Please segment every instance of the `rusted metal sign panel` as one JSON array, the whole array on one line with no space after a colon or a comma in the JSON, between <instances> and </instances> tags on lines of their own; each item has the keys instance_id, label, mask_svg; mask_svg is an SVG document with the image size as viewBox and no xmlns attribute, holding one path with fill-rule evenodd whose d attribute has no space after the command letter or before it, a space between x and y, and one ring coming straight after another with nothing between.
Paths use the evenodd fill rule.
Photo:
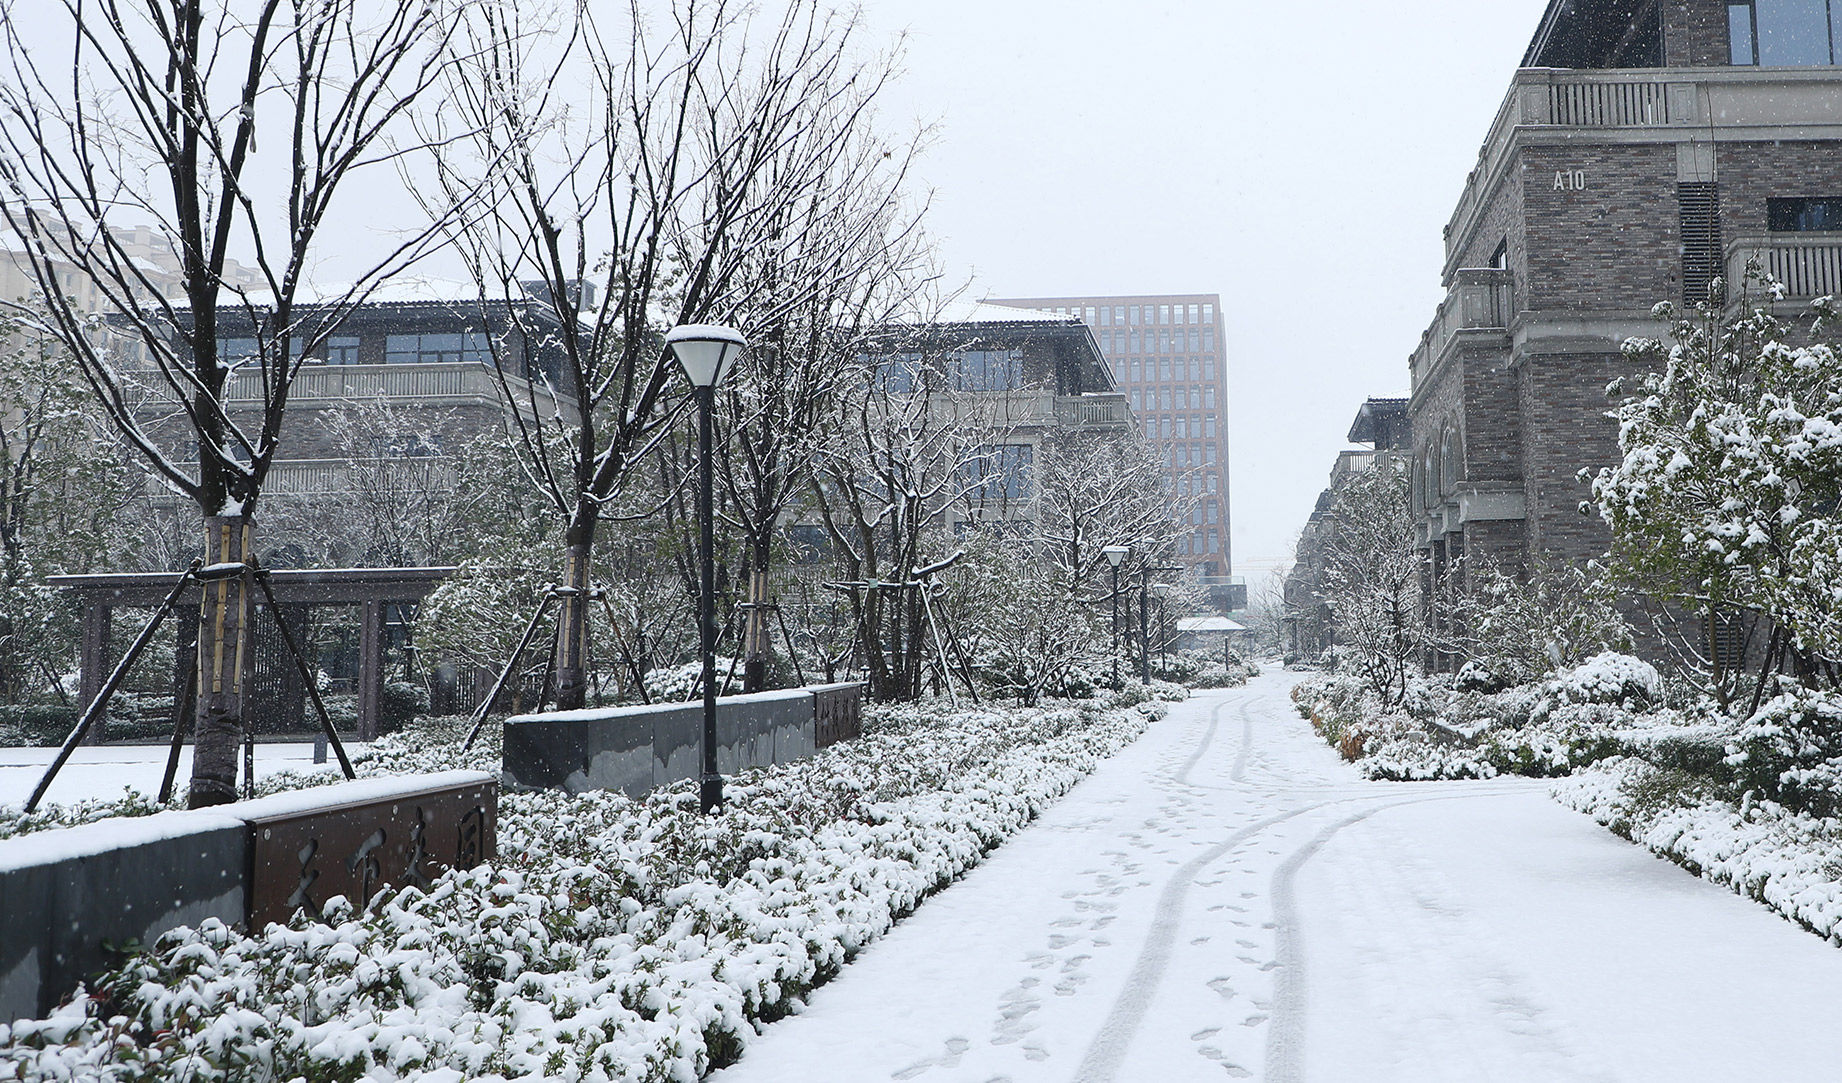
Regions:
<instances>
[{"instance_id":1,"label":"rusted metal sign panel","mask_svg":"<svg viewBox=\"0 0 1842 1083\"><path fill-rule=\"evenodd\" d=\"M362 907L385 885L426 887L444 868L469 868L496 856L497 783L488 781L410 792L251 819L251 875L248 899L248 926L258 930L269 922L287 922L298 909L318 918L326 900L339 895Z\"/></svg>"},{"instance_id":2,"label":"rusted metal sign panel","mask_svg":"<svg viewBox=\"0 0 1842 1083\"><path fill-rule=\"evenodd\" d=\"M860 682L816 687L810 689L813 696L817 748L823 748L839 742L861 736L861 702L864 686Z\"/></svg>"}]
</instances>

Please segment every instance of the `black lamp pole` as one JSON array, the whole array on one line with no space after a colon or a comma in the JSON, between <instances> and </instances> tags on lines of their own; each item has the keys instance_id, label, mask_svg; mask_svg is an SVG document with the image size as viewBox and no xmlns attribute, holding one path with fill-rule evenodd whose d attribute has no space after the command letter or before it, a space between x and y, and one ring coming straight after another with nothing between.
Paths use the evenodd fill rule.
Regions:
<instances>
[{"instance_id":1,"label":"black lamp pole","mask_svg":"<svg viewBox=\"0 0 1842 1083\"><path fill-rule=\"evenodd\" d=\"M1119 566L1116 562L1112 568L1112 609L1111 620L1112 642L1112 671L1113 683L1116 687L1121 684L1119 659L1120 647L1120 625L1119 602L1120 587L1119 580Z\"/></svg>"},{"instance_id":2,"label":"black lamp pole","mask_svg":"<svg viewBox=\"0 0 1842 1083\"><path fill-rule=\"evenodd\" d=\"M1151 570L1148 566L1142 573L1139 610L1141 641L1141 681L1148 685L1151 679L1149 664L1149 585Z\"/></svg>"},{"instance_id":3,"label":"black lamp pole","mask_svg":"<svg viewBox=\"0 0 1842 1083\"><path fill-rule=\"evenodd\" d=\"M708 814L722 805L722 781L717 762L717 697L715 655L716 633L714 593L712 436L715 386L695 387L699 416L700 491L699 495L700 573L700 631L702 662L703 715L703 764L700 788L702 812Z\"/></svg>"},{"instance_id":4,"label":"black lamp pole","mask_svg":"<svg viewBox=\"0 0 1842 1083\"><path fill-rule=\"evenodd\" d=\"M746 345L744 337L733 329L715 325L690 324L673 328L665 337L665 346L673 351L693 388L699 416L699 518L700 566L699 617L702 664L703 715L702 768L700 790L702 811L707 815L722 806L722 780L718 767L715 600L714 596L713 423L716 385L721 382L737 355Z\"/></svg>"}]
</instances>

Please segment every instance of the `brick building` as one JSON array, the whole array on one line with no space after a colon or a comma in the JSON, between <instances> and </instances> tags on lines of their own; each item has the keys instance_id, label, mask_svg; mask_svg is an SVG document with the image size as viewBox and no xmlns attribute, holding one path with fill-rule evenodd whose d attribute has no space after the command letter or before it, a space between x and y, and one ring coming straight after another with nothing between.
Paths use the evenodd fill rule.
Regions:
<instances>
[{"instance_id":1,"label":"brick building","mask_svg":"<svg viewBox=\"0 0 1842 1083\"><path fill-rule=\"evenodd\" d=\"M1133 414L1168 468L1172 492L1197 497L1188 533L1182 538L1176 559L1208 585L1226 587L1232 572L1228 478L1229 447L1227 425L1228 388L1221 307L1218 294L1106 296L989 300L988 304L1039 309L1081 320L1091 330L1119 388L1128 396ZM1219 602L1224 608L1244 607L1245 590L1224 592Z\"/></svg>"},{"instance_id":2,"label":"brick building","mask_svg":"<svg viewBox=\"0 0 1842 1083\"><path fill-rule=\"evenodd\" d=\"M1794 303L1842 290L1842 71L1842 0L1554 0L1545 14L1445 231L1447 297L1411 359L1410 427L1418 537L1435 573L1465 554L1485 554L1509 567L1524 566L1533 558L1579 560L1599 555L1610 541L1600 520L1578 510L1589 491L1576 475L1617 461L1616 430L1608 417L1607 384L1628 372L1619 347L1627 337L1661 332L1650 311L1658 301L1703 302L1716 276L1738 282L1752 257L1785 280Z\"/></svg>"}]
</instances>

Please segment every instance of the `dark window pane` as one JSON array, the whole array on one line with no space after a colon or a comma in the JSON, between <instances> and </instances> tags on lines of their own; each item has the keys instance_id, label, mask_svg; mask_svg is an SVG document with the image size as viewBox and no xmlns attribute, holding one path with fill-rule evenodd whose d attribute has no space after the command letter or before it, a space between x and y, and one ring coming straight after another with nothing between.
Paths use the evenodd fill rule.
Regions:
<instances>
[{"instance_id":1,"label":"dark window pane","mask_svg":"<svg viewBox=\"0 0 1842 1083\"><path fill-rule=\"evenodd\" d=\"M1842 231L1842 197L1818 198L1773 198L1767 200L1768 228L1775 232L1827 231Z\"/></svg>"}]
</instances>

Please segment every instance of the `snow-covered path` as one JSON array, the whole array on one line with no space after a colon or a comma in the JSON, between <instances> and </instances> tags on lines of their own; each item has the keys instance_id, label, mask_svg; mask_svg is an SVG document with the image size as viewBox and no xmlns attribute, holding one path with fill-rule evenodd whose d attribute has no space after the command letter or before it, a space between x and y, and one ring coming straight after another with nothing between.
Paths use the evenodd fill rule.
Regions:
<instances>
[{"instance_id":1,"label":"snow-covered path","mask_svg":"<svg viewBox=\"0 0 1842 1083\"><path fill-rule=\"evenodd\" d=\"M1363 782L1309 731L1288 702L1289 676L1275 673L1243 689L1199 695L1173 712L955 886L937 896L816 994L803 1015L772 1025L718 1083L1133 1081L1263 1079L1277 1083L1643 1081L1836 1079L1842 1044L1832 1013L1842 1001L1842 952L1752 904L1652 857L1548 799L1543 781L1388 784Z\"/></svg>"}]
</instances>

